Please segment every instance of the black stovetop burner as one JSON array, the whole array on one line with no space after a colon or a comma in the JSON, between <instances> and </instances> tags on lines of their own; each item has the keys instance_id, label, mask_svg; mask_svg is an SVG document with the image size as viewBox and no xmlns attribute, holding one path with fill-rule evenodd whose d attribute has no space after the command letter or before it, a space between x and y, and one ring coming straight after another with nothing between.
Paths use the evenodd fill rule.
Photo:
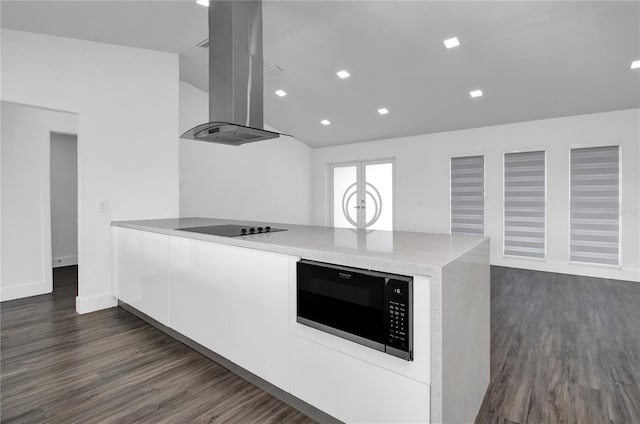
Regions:
<instances>
[{"instance_id":1,"label":"black stovetop burner","mask_svg":"<svg viewBox=\"0 0 640 424\"><path fill-rule=\"evenodd\" d=\"M273 228L268 225L264 226L252 225L217 225L213 226L192 227L186 228L177 228L177 230L193 232L214 235L230 237L235 237L248 235L259 234L283 231L288 231L285 229Z\"/></svg>"}]
</instances>

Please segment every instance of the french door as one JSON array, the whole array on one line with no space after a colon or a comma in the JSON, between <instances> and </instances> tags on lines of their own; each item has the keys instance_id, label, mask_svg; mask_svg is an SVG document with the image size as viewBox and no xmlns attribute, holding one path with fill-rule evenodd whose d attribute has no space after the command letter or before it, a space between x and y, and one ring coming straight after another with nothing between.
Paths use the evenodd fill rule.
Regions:
<instances>
[{"instance_id":1,"label":"french door","mask_svg":"<svg viewBox=\"0 0 640 424\"><path fill-rule=\"evenodd\" d=\"M334 164L330 165L331 209L331 223L334 227L355 228L381 230L393 230L393 223L394 217L393 208L394 162L390 160L358 162Z\"/></svg>"}]
</instances>

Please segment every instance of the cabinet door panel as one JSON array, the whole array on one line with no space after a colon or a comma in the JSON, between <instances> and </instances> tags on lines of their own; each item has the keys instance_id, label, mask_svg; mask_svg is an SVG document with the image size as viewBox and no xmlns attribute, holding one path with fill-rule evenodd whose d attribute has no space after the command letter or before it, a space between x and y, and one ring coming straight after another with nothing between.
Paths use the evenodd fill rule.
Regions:
<instances>
[{"instance_id":1,"label":"cabinet door panel","mask_svg":"<svg viewBox=\"0 0 640 424\"><path fill-rule=\"evenodd\" d=\"M293 335L291 339L291 394L345 422L374 423L428 423L430 419L430 389L428 385L351 356Z\"/></svg>"},{"instance_id":2,"label":"cabinet door panel","mask_svg":"<svg viewBox=\"0 0 640 424\"><path fill-rule=\"evenodd\" d=\"M270 382L285 390L289 388L289 324L288 320L289 296L289 261L287 255L249 249L231 248L229 262L231 269L230 326L231 330L232 361Z\"/></svg>"},{"instance_id":3,"label":"cabinet door panel","mask_svg":"<svg viewBox=\"0 0 640 424\"><path fill-rule=\"evenodd\" d=\"M137 305L132 305L144 313L150 316L166 326L168 323L168 287L169 255L168 248L169 236L150 232L142 232L142 270L139 288L140 301Z\"/></svg>"},{"instance_id":4,"label":"cabinet door panel","mask_svg":"<svg viewBox=\"0 0 640 424\"><path fill-rule=\"evenodd\" d=\"M172 237L170 249L172 259L170 293L170 327L208 348L224 356L228 356L229 350L229 281L228 246L201 241Z\"/></svg>"},{"instance_id":5,"label":"cabinet door panel","mask_svg":"<svg viewBox=\"0 0 640 424\"><path fill-rule=\"evenodd\" d=\"M117 227L113 227L112 232L113 236L114 260L114 296L120 300L133 306L140 303L141 299L141 292L139 288L141 275L141 269L142 233L139 231L121 228Z\"/></svg>"}]
</instances>

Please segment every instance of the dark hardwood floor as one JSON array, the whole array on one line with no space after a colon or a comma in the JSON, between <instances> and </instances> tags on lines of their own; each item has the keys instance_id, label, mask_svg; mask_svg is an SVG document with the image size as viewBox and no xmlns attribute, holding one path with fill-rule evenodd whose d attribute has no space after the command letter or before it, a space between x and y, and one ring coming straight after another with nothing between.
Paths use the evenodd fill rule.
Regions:
<instances>
[{"instance_id":1,"label":"dark hardwood floor","mask_svg":"<svg viewBox=\"0 0 640 424\"><path fill-rule=\"evenodd\" d=\"M1 304L0 415L2 423L233 423L288 423L311 424L315 421L232 373L226 369L120 308L114 308L80 316L75 313L75 298L77 290L77 267L54 269L54 294L6 302Z\"/></svg>"},{"instance_id":2,"label":"dark hardwood floor","mask_svg":"<svg viewBox=\"0 0 640 424\"><path fill-rule=\"evenodd\" d=\"M1 303L0 414L3 423L313 423L310 418L120 308L111 309L80 316L75 313L76 267L56 269L54 275L55 289L53 294ZM477 419L479 423L640 423L640 284L615 281L492 267L492 327L491 382Z\"/></svg>"},{"instance_id":3,"label":"dark hardwood floor","mask_svg":"<svg viewBox=\"0 0 640 424\"><path fill-rule=\"evenodd\" d=\"M495 267L491 269L491 381L476 423L640 423L640 284L636 283Z\"/></svg>"}]
</instances>

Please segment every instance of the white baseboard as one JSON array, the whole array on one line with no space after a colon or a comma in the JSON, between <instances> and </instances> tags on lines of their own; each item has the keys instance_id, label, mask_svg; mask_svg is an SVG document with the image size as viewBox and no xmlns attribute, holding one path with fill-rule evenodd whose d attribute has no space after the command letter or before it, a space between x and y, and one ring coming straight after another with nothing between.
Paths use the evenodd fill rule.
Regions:
<instances>
[{"instance_id":1,"label":"white baseboard","mask_svg":"<svg viewBox=\"0 0 640 424\"><path fill-rule=\"evenodd\" d=\"M76 256L65 256L61 257L56 257L52 258L52 266L53 268L69 266L74 265L78 265L78 257Z\"/></svg>"},{"instance_id":2,"label":"white baseboard","mask_svg":"<svg viewBox=\"0 0 640 424\"><path fill-rule=\"evenodd\" d=\"M0 301L5 301L23 298L44 294L51 293L53 289L52 285L42 281L29 283L12 285L3 287L0 287Z\"/></svg>"},{"instance_id":3,"label":"white baseboard","mask_svg":"<svg viewBox=\"0 0 640 424\"><path fill-rule=\"evenodd\" d=\"M101 295L89 297L84 297L76 296L76 310L79 314L83 314L92 312L113 307L117 306L117 299L110 294Z\"/></svg>"},{"instance_id":4,"label":"white baseboard","mask_svg":"<svg viewBox=\"0 0 640 424\"><path fill-rule=\"evenodd\" d=\"M602 266L582 264L553 262L542 260L528 260L525 258L503 257L491 257L491 265L533 270L539 271L602 278L629 281L636 282L640 282L640 270L624 269L616 267Z\"/></svg>"}]
</instances>

